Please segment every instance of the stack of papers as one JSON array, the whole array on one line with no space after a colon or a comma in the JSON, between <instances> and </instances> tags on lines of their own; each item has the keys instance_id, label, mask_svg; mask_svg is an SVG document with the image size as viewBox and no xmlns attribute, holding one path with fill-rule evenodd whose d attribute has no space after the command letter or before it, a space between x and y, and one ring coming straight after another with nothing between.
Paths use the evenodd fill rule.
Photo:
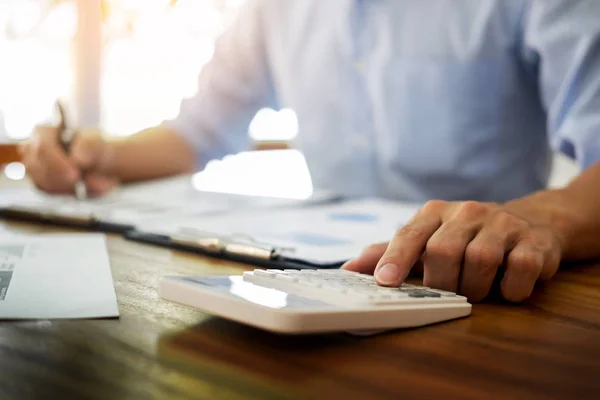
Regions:
<instances>
[{"instance_id":1,"label":"stack of papers","mask_svg":"<svg viewBox=\"0 0 600 400\"><path fill-rule=\"evenodd\" d=\"M77 218L80 224L94 224L99 229L109 231L113 229L125 234L126 238L167 246L179 245L192 250L205 250L222 256L230 250L240 256L252 256L248 253L262 247L261 258L271 253L272 259L332 266L358 256L369 244L389 241L396 231L411 218L421 205L374 198L347 200L343 201L333 194L319 193L308 199L297 200L205 192L195 189L188 175L126 186L102 198L78 201L69 196L49 196L28 192L20 200L11 194L10 207L4 201L5 212L15 211L41 218L58 219L54 216ZM224 242L230 245L228 249L221 248Z\"/></svg>"},{"instance_id":2,"label":"stack of papers","mask_svg":"<svg viewBox=\"0 0 600 400\"><path fill-rule=\"evenodd\" d=\"M90 217L106 223L135 226L147 222L161 223L174 218L192 218L199 215L216 214L244 208L255 208L259 207L270 208L326 201L334 196L324 193L315 194L311 199L301 200L247 196L199 191L193 187L189 176L178 176L144 183L127 185L105 196L79 201L72 196L54 195L47 195L30 187L14 189L9 193L3 193L3 197L0 201L0 208L15 208L32 212L54 213L65 216Z\"/></svg>"}]
</instances>

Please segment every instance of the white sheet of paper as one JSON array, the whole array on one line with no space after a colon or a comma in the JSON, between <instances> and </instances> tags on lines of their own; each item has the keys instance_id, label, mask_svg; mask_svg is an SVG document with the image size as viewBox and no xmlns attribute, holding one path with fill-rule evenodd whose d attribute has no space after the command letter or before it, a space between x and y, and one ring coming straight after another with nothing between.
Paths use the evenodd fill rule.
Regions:
<instances>
[{"instance_id":1,"label":"white sheet of paper","mask_svg":"<svg viewBox=\"0 0 600 400\"><path fill-rule=\"evenodd\" d=\"M3 235L0 244L0 319L56 319L118 317L119 312L104 235L95 233L84 234L57 234L14 236Z\"/></svg>"},{"instance_id":2,"label":"white sheet of paper","mask_svg":"<svg viewBox=\"0 0 600 400\"><path fill-rule=\"evenodd\" d=\"M330 204L299 207L291 207L273 210L255 210L191 219L172 220L165 224L147 224L139 226L141 231L169 234L181 233L193 235L197 233L243 238L248 236L259 242L291 249L284 253L286 256L322 264L342 262L358 256L366 246L379 242L389 241L397 229L406 223L419 208L420 204L410 204L379 199L363 199Z\"/></svg>"},{"instance_id":3,"label":"white sheet of paper","mask_svg":"<svg viewBox=\"0 0 600 400\"><path fill-rule=\"evenodd\" d=\"M253 207L273 207L302 204L319 201L325 201L335 196L327 193L319 193L307 200L298 200L235 195L222 193L202 192L195 189L191 183L191 177L186 175L123 186L110 194L102 197L79 201L72 196L47 195L28 188L13 191L0 202L0 206L12 204L26 207L35 210L43 210L80 215L92 215L104 222L134 225L149 222L161 223L166 220L183 217L188 218L209 214L217 214L237 209Z\"/></svg>"}]
</instances>

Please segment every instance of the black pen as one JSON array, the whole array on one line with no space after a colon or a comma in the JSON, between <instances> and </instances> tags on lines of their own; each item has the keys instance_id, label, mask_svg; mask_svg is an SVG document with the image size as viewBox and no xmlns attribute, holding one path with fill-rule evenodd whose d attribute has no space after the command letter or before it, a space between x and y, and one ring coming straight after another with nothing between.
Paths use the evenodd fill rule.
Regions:
<instances>
[{"instance_id":1,"label":"black pen","mask_svg":"<svg viewBox=\"0 0 600 400\"><path fill-rule=\"evenodd\" d=\"M75 137L76 131L68 126L66 113L65 108L60 101L57 101L56 105L58 109L60 117L59 130L59 136L61 145L66 153L69 154L71 145ZM78 201L85 200L87 197L87 189L83 180L84 179L79 179L75 184L75 195Z\"/></svg>"}]
</instances>

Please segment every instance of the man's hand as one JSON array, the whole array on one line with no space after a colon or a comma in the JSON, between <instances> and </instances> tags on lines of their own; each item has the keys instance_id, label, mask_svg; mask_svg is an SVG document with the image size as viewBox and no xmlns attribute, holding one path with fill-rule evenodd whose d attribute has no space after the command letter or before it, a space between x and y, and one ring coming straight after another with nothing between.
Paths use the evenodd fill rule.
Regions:
<instances>
[{"instance_id":1,"label":"man's hand","mask_svg":"<svg viewBox=\"0 0 600 400\"><path fill-rule=\"evenodd\" d=\"M44 126L36 129L31 138L20 146L20 153L28 174L39 189L51 193L72 193L76 181L81 178L84 170L83 178L89 191L92 195L103 195L117 185L117 180L105 172L110 158L110 153L107 144L99 132L91 131L75 135L70 154L65 153L60 144L59 131L56 127Z\"/></svg>"},{"instance_id":2,"label":"man's hand","mask_svg":"<svg viewBox=\"0 0 600 400\"><path fill-rule=\"evenodd\" d=\"M500 288L503 298L517 303L528 297L538 279L545 280L551 278L558 269L564 245L563 233L552 224L556 221L555 207L533 198L500 205L491 203L431 201L425 204L407 224L398 230L389 244L377 244L370 247L358 258L347 263L343 268L364 273L373 273L381 285L396 286L402 283L412 269L422 265L424 286L461 293L473 302L480 301L488 295L499 268L505 269Z\"/></svg>"}]
</instances>

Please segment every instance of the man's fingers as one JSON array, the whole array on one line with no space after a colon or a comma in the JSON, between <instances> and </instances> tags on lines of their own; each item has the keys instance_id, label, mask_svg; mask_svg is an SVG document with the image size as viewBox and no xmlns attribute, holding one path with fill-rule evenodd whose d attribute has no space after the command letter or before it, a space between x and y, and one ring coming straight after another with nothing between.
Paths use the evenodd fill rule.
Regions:
<instances>
[{"instance_id":1,"label":"man's fingers","mask_svg":"<svg viewBox=\"0 0 600 400\"><path fill-rule=\"evenodd\" d=\"M69 156L72 161L79 167L83 169L88 169L93 165L95 156L94 148L93 143L90 143L90 141L80 135L76 135L71 146L71 150Z\"/></svg>"},{"instance_id":2,"label":"man's fingers","mask_svg":"<svg viewBox=\"0 0 600 400\"><path fill-rule=\"evenodd\" d=\"M539 277L540 280L545 281L551 279L555 275L559 268L561 260L561 254L558 249L558 245L551 248L546 249L544 257L544 262L542 270Z\"/></svg>"},{"instance_id":3,"label":"man's fingers","mask_svg":"<svg viewBox=\"0 0 600 400\"><path fill-rule=\"evenodd\" d=\"M40 164L42 164L44 171L44 179L47 180L49 185L58 188L66 190L71 189L79 176L79 172L77 168L71 164L66 156L66 154L59 149L46 149L44 150L40 150Z\"/></svg>"},{"instance_id":4,"label":"man's fingers","mask_svg":"<svg viewBox=\"0 0 600 400\"><path fill-rule=\"evenodd\" d=\"M89 131L88 133L76 135L71 146L70 158L80 169L88 169L95 168L97 165L104 149L104 143L100 135Z\"/></svg>"},{"instance_id":5,"label":"man's fingers","mask_svg":"<svg viewBox=\"0 0 600 400\"><path fill-rule=\"evenodd\" d=\"M417 214L413 220L398 230L389 244L383 255L379 261L375 270L375 276L378 283L388 286L395 286L400 284L408 275L412 267L420 258L425 249L426 244L429 239L440 226L441 222L439 215L433 214L424 213Z\"/></svg>"},{"instance_id":6,"label":"man's fingers","mask_svg":"<svg viewBox=\"0 0 600 400\"><path fill-rule=\"evenodd\" d=\"M551 240L552 236L545 232L534 231L518 242L508 256L505 274L501 284L501 293L506 300L515 302L519 302L529 297L538 279L545 280L551 278L556 272L559 266L561 257L559 247Z\"/></svg>"},{"instance_id":7,"label":"man's fingers","mask_svg":"<svg viewBox=\"0 0 600 400\"><path fill-rule=\"evenodd\" d=\"M466 247L476 234L476 227L466 221L457 220L444 223L432 236L427 243L424 256L424 275L423 282L425 286L455 292L458 290L459 278Z\"/></svg>"},{"instance_id":8,"label":"man's fingers","mask_svg":"<svg viewBox=\"0 0 600 400\"><path fill-rule=\"evenodd\" d=\"M23 160L28 172L38 187L50 192L68 192L72 191L73 185L79 175L77 168L70 162L66 154L60 145L56 129L48 127L40 127L34 134L29 144L24 150L27 154L24 154Z\"/></svg>"},{"instance_id":9,"label":"man's fingers","mask_svg":"<svg viewBox=\"0 0 600 400\"><path fill-rule=\"evenodd\" d=\"M96 173L92 173L85 174L85 181L86 187L90 194L94 196L103 195L109 192L115 188L119 183L117 179Z\"/></svg>"},{"instance_id":10,"label":"man's fingers","mask_svg":"<svg viewBox=\"0 0 600 400\"><path fill-rule=\"evenodd\" d=\"M489 215L485 225L472 242L467 246L459 290L464 295L474 302L479 301L486 297L491 289L499 267L503 264L505 256L514 246L522 233L529 229L528 223L502 210Z\"/></svg>"},{"instance_id":11,"label":"man's fingers","mask_svg":"<svg viewBox=\"0 0 600 400\"><path fill-rule=\"evenodd\" d=\"M69 192L69 189L63 185L59 184L56 180L49 176L48 170L41 164L37 162L32 162L27 164L26 169L28 174L37 188L46 192L54 194Z\"/></svg>"},{"instance_id":12,"label":"man's fingers","mask_svg":"<svg viewBox=\"0 0 600 400\"><path fill-rule=\"evenodd\" d=\"M38 140L45 143L46 142L59 143L60 137L59 139L60 132L58 128L54 126L44 125L40 125L35 127L34 135L31 136L34 140Z\"/></svg>"},{"instance_id":13,"label":"man's fingers","mask_svg":"<svg viewBox=\"0 0 600 400\"><path fill-rule=\"evenodd\" d=\"M468 297L470 301L480 301L488 295L497 277L498 269L503 266L504 272L500 286L503 297L510 301L522 301L530 295L538 279L548 279L556 273L561 259L560 249L552 232L534 226L528 221L503 210L496 205L472 202L450 203L438 201L427 203L413 218L410 222L397 231L390 243L374 245L364 251L362 255L344 265L345 269L366 273L373 272L378 283L387 286L396 286L402 283L417 263L424 263L423 285L458 292Z\"/></svg>"},{"instance_id":14,"label":"man's fingers","mask_svg":"<svg viewBox=\"0 0 600 400\"><path fill-rule=\"evenodd\" d=\"M537 280L542 272L545 261L545 251L526 241L521 241L515 247L509 254L507 260L506 270L500 286L502 295L507 300L514 302L519 302L529 297Z\"/></svg>"},{"instance_id":15,"label":"man's fingers","mask_svg":"<svg viewBox=\"0 0 600 400\"><path fill-rule=\"evenodd\" d=\"M35 184L39 189L51 193L61 193L68 192L70 189L62 179L56 179L55 170L46 166L44 162L40 160L38 155L33 149L23 156L22 161L26 168L27 173Z\"/></svg>"},{"instance_id":16,"label":"man's fingers","mask_svg":"<svg viewBox=\"0 0 600 400\"><path fill-rule=\"evenodd\" d=\"M468 245L466 249L459 288L459 292L473 302L481 301L487 296L491 288L498 269L503 262L507 244L506 238L499 235L491 229L483 229Z\"/></svg>"},{"instance_id":17,"label":"man's fingers","mask_svg":"<svg viewBox=\"0 0 600 400\"><path fill-rule=\"evenodd\" d=\"M387 248L388 243L377 243L379 244L374 244L368 247L355 259L348 261L340 268L348 270L366 274L371 274L373 273L378 262L384 253Z\"/></svg>"}]
</instances>

